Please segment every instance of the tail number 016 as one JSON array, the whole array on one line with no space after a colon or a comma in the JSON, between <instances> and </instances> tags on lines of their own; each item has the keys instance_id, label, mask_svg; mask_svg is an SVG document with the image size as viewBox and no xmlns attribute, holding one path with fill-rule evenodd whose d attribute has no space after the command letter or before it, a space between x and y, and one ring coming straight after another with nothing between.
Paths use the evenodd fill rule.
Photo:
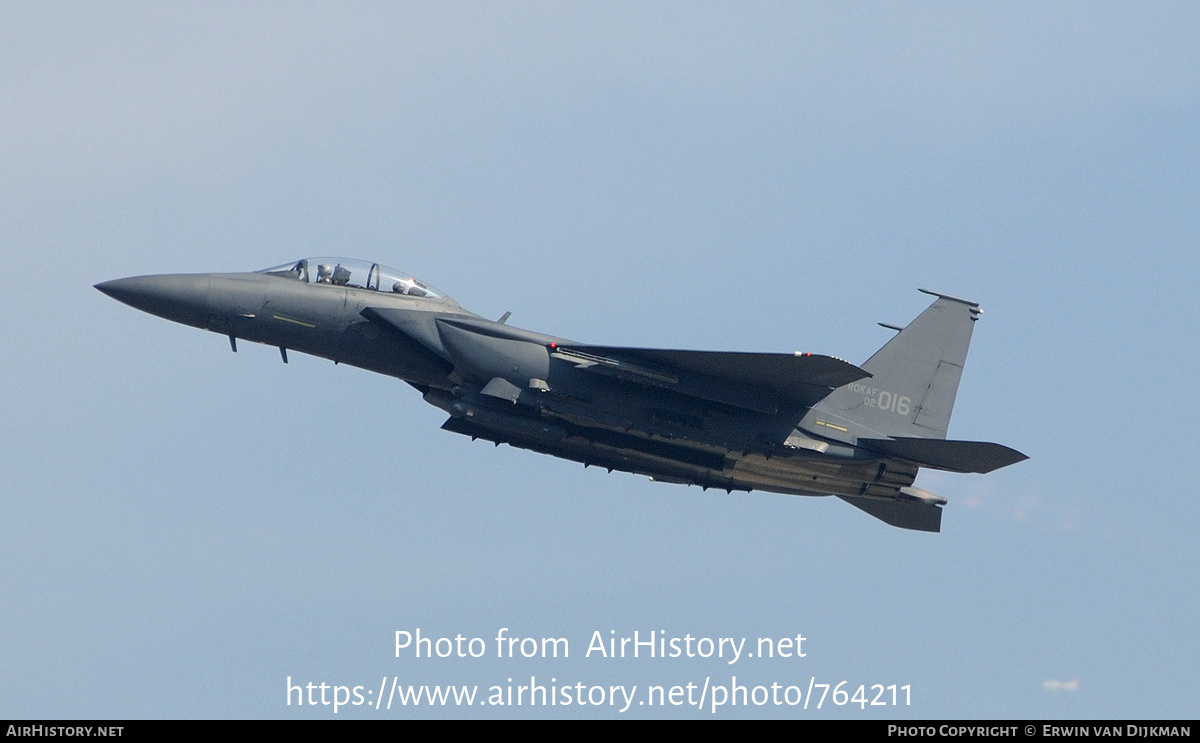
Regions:
<instances>
[{"instance_id":1,"label":"tail number 016","mask_svg":"<svg viewBox=\"0 0 1200 743\"><path fill-rule=\"evenodd\" d=\"M887 391L880 391L876 397L864 397L864 406L875 408L887 412L892 412L901 415L908 415L911 411L911 398L907 396L896 395Z\"/></svg>"}]
</instances>

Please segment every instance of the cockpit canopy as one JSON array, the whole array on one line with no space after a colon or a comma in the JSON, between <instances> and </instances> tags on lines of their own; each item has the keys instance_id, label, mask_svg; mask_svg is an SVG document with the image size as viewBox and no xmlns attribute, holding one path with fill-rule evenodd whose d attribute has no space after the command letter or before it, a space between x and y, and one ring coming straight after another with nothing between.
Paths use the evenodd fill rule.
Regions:
<instances>
[{"instance_id":1,"label":"cockpit canopy","mask_svg":"<svg viewBox=\"0 0 1200 743\"><path fill-rule=\"evenodd\" d=\"M305 283L345 286L423 298L442 298L444 294L404 273L375 263L354 259L326 257L316 257L265 269L257 272L295 279Z\"/></svg>"}]
</instances>

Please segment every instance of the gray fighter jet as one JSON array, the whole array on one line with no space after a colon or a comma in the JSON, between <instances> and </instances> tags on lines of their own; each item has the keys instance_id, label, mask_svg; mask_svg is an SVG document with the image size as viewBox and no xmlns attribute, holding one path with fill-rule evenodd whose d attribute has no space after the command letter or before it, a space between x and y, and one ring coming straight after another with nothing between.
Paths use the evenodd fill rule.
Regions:
<instances>
[{"instance_id":1,"label":"gray fighter jet","mask_svg":"<svg viewBox=\"0 0 1200 743\"><path fill-rule=\"evenodd\" d=\"M399 378L419 390L426 401L449 413L444 430L666 482L742 491L757 489L796 495L834 495L892 526L937 533L945 499L912 485L920 467L983 474L1028 458L1000 444L945 439L979 306L974 302L923 290L937 299L907 327L884 325L898 333L860 367L832 357L808 353L756 353L673 350L591 345L525 330L473 314L436 289L401 272L373 263L340 258L310 258L255 272L139 276L100 283L96 288L117 300L160 317L227 335L234 352L240 339L277 346L285 363L290 349Z\"/></svg>"}]
</instances>

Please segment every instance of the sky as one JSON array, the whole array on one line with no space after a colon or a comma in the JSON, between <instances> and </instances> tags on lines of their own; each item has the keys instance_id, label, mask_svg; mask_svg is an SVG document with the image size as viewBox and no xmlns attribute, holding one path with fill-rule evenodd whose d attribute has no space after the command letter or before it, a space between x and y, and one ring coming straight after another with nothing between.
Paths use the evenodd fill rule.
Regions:
<instances>
[{"instance_id":1,"label":"sky","mask_svg":"<svg viewBox=\"0 0 1200 743\"><path fill-rule=\"evenodd\" d=\"M8 279L0 296L0 593L0 718L780 717L793 718L1197 718L1200 653L1196 488L1200 184L1200 9L1194 4L410 3L14 3L0 6L0 250ZM950 437L1004 443L1031 459L985 476L922 471L916 484L948 499L940 535L895 530L836 499L702 490L581 465L439 431L444 415L398 380L246 342L232 355L226 338L140 313L93 290L95 282L145 273L251 271L313 254L361 257L407 271L489 318L511 310L513 325L598 344L829 354L860 363L927 302L922 287L982 303ZM680 642L680 657L606 657L595 645L635 634ZM400 703L410 689L476 689L475 704ZM762 657L762 639L801 638L790 657ZM541 657L541 638L565 638L566 657Z\"/></svg>"}]
</instances>

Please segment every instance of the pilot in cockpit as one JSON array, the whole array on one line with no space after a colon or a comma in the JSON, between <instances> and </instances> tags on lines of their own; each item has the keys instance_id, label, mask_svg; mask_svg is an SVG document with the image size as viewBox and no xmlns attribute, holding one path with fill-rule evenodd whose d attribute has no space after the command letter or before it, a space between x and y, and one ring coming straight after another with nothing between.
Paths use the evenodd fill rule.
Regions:
<instances>
[{"instance_id":1,"label":"pilot in cockpit","mask_svg":"<svg viewBox=\"0 0 1200 743\"><path fill-rule=\"evenodd\" d=\"M333 268L327 264L319 264L317 268L317 274L316 283L324 284L328 284L332 283Z\"/></svg>"},{"instance_id":2,"label":"pilot in cockpit","mask_svg":"<svg viewBox=\"0 0 1200 743\"><path fill-rule=\"evenodd\" d=\"M406 281L398 281L393 284L392 288L392 292L411 296L424 297L429 294L421 286L414 281L410 280Z\"/></svg>"}]
</instances>

